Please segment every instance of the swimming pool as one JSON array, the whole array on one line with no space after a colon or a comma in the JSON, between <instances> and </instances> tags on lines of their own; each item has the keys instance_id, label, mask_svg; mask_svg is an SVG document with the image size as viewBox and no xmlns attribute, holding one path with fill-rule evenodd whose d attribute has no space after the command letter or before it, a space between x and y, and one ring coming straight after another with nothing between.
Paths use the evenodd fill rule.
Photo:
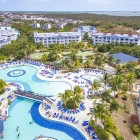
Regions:
<instances>
[{"instance_id":1,"label":"swimming pool","mask_svg":"<svg viewBox=\"0 0 140 140\"><path fill-rule=\"evenodd\" d=\"M90 84L92 84L92 82L96 79L97 80L101 79L99 78L103 76L100 74L96 75L88 74L83 74L85 75L81 75L80 77L85 80Z\"/></svg>"},{"instance_id":2,"label":"swimming pool","mask_svg":"<svg viewBox=\"0 0 140 140\"><path fill-rule=\"evenodd\" d=\"M65 91L65 89L71 89L71 87L69 83L65 82L54 82L44 81L38 78L36 74L37 74L37 69L35 67L29 66L15 66L17 67L12 67L0 70L1 79L5 80L7 82L17 82L23 85L25 90L28 91L32 91L36 93L42 94L43 95L52 96L56 95Z\"/></svg>"},{"instance_id":3,"label":"swimming pool","mask_svg":"<svg viewBox=\"0 0 140 140\"><path fill-rule=\"evenodd\" d=\"M9 116L5 122L4 120L4 139L2 140L17 140L15 139L24 140L32 140L36 137L34 136L38 136L42 134L45 136L50 137L51 137L55 138L59 140L73 140L73 138L69 136L69 135L64 132L60 130L60 131L56 129L55 131L55 128L51 129L52 125L52 123L48 123L48 127L47 128L42 126L43 125L41 121L39 125L38 124L34 122L31 124L28 123L31 121L32 121L32 114L28 112L30 111L35 102L33 101L27 100L20 98L16 98L12 104L9 109L10 117ZM19 128L18 132L16 130L17 126L19 126ZM20 134L19 138L17 138L18 133L21 133ZM39 109L34 106L34 109L38 110ZM63 125L64 124L61 124L61 128ZM84 138L83 140L85 140Z\"/></svg>"}]
</instances>

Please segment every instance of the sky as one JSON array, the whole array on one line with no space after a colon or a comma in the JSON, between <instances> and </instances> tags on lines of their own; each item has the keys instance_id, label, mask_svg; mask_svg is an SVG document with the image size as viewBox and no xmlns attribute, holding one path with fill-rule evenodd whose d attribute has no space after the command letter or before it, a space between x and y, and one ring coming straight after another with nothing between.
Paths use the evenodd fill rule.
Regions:
<instances>
[{"instance_id":1,"label":"sky","mask_svg":"<svg viewBox=\"0 0 140 140\"><path fill-rule=\"evenodd\" d=\"M140 0L0 0L0 11L140 11Z\"/></svg>"}]
</instances>

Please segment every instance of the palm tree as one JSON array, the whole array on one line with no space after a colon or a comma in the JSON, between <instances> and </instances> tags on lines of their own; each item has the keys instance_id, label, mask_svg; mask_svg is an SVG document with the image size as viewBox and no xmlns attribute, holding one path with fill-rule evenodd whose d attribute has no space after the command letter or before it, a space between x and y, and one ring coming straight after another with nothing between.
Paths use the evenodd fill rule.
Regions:
<instances>
[{"instance_id":1,"label":"palm tree","mask_svg":"<svg viewBox=\"0 0 140 140\"><path fill-rule=\"evenodd\" d=\"M124 74L124 70L120 64L118 64L117 66L116 64L115 75L123 75Z\"/></svg>"},{"instance_id":2,"label":"palm tree","mask_svg":"<svg viewBox=\"0 0 140 140\"><path fill-rule=\"evenodd\" d=\"M84 64L85 67L88 68L92 67L93 65L93 63L89 58Z\"/></svg>"},{"instance_id":3,"label":"palm tree","mask_svg":"<svg viewBox=\"0 0 140 140\"><path fill-rule=\"evenodd\" d=\"M115 96L115 91L120 91L122 88L123 84L125 81L124 77L123 77L120 75L116 75L112 77L111 81L112 87L113 92L114 90L114 98Z\"/></svg>"},{"instance_id":4,"label":"palm tree","mask_svg":"<svg viewBox=\"0 0 140 140\"><path fill-rule=\"evenodd\" d=\"M78 51L77 49L73 49L70 54L73 61L75 61L77 57Z\"/></svg>"},{"instance_id":5,"label":"palm tree","mask_svg":"<svg viewBox=\"0 0 140 140\"><path fill-rule=\"evenodd\" d=\"M0 55L0 61L5 61L7 59L4 55Z\"/></svg>"},{"instance_id":6,"label":"palm tree","mask_svg":"<svg viewBox=\"0 0 140 140\"><path fill-rule=\"evenodd\" d=\"M110 104L110 112L112 112L116 110L117 112L119 108L120 107L117 101L115 100L113 100Z\"/></svg>"},{"instance_id":7,"label":"palm tree","mask_svg":"<svg viewBox=\"0 0 140 140\"><path fill-rule=\"evenodd\" d=\"M121 90L123 94L127 94L128 89L128 85L124 84L123 83Z\"/></svg>"},{"instance_id":8,"label":"palm tree","mask_svg":"<svg viewBox=\"0 0 140 140\"><path fill-rule=\"evenodd\" d=\"M48 55L44 53L41 57L40 61L41 60L43 62L44 62L48 59Z\"/></svg>"},{"instance_id":9,"label":"palm tree","mask_svg":"<svg viewBox=\"0 0 140 140\"><path fill-rule=\"evenodd\" d=\"M111 137L111 135L115 132L117 131L117 127L114 121L113 122L110 118L106 118L108 119L105 119L103 125L104 123L104 128L103 129L104 133L106 133L110 139Z\"/></svg>"},{"instance_id":10,"label":"palm tree","mask_svg":"<svg viewBox=\"0 0 140 140\"><path fill-rule=\"evenodd\" d=\"M104 88L106 92L106 86L109 84L111 75L105 72L103 76L104 77L100 77L100 82L104 84Z\"/></svg>"},{"instance_id":11,"label":"palm tree","mask_svg":"<svg viewBox=\"0 0 140 140\"><path fill-rule=\"evenodd\" d=\"M78 70L78 69L82 67L82 64L78 59L74 61L74 69Z\"/></svg>"},{"instance_id":12,"label":"palm tree","mask_svg":"<svg viewBox=\"0 0 140 140\"><path fill-rule=\"evenodd\" d=\"M110 103L111 101L111 94L110 96L111 90L107 90L105 91L101 94L101 95L103 103L106 102L106 103Z\"/></svg>"},{"instance_id":13,"label":"palm tree","mask_svg":"<svg viewBox=\"0 0 140 140\"><path fill-rule=\"evenodd\" d=\"M64 102L64 106L68 105L67 104L67 103L72 95L72 91L70 90L65 90L65 92L63 93L59 93L58 96L59 97L62 99L60 100Z\"/></svg>"},{"instance_id":14,"label":"palm tree","mask_svg":"<svg viewBox=\"0 0 140 140\"><path fill-rule=\"evenodd\" d=\"M131 72L128 72L128 74L127 72L125 76L126 82L128 85L130 89L131 93L132 96L132 91L133 85L136 79L136 77L135 73Z\"/></svg>"},{"instance_id":15,"label":"palm tree","mask_svg":"<svg viewBox=\"0 0 140 140\"><path fill-rule=\"evenodd\" d=\"M72 101L74 104L74 108L79 107L79 102L81 102L82 101L84 97L82 88L79 86L75 86L74 89L73 94Z\"/></svg>"},{"instance_id":16,"label":"palm tree","mask_svg":"<svg viewBox=\"0 0 140 140\"><path fill-rule=\"evenodd\" d=\"M102 68L105 60L107 58L103 55L98 55L100 56L96 56L94 62L94 63L97 67Z\"/></svg>"},{"instance_id":17,"label":"palm tree","mask_svg":"<svg viewBox=\"0 0 140 140\"><path fill-rule=\"evenodd\" d=\"M83 95L83 91L81 87L79 86L75 86L74 89L74 94L78 93L78 94L82 95L81 94Z\"/></svg>"},{"instance_id":18,"label":"palm tree","mask_svg":"<svg viewBox=\"0 0 140 140\"><path fill-rule=\"evenodd\" d=\"M114 62L114 58L113 55L109 55L109 57L107 59L108 66L112 64Z\"/></svg>"},{"instance_id":19,"label":"palm tree","mask_svg":"<svg viewBox=\"0 0 140 140\"><path fill-rule=\"evenodd\" d=\"M74 89L74 91L70 90L65 90L65 93L59 93L58 97L60 97L62 102L65 102L63 103L65 107L69 108L74 109L78 107L79 107L79 103L82 101L84 96L83 95L83 91L79 86L75 86Z\"/></svg>"},{"instance_id":20,"label":"palm tree","mask_svg":"<svg viewBox=\"0 0 140 140\"><path fill-rule=\"evenodd\" d=\"M4 80L0 79L0 91L1 93L3 89L4 90L5 87L8 86Z\"/></svg>"},{"instance_id":21,"label":"palm tree","mask_svg":"<svg viewBox=\"0 0 140 140\"><path fill-rule=\"evenodd\" d=\"M93 91L94 89L94 95L96 90L98 92L101 86L100 81L95 79L92 84L91 90Z\"/></svg>"},{"instance_id":22,"label":"palm tree","mask_svg":"<svg viewBox=\"0 0 140 140\"><path fill-rule=\"evenodd\" d=\"M89 114L88 112L88 115L91 115L91 119L94 117L96 124L98 119L103 120L109 117L110 115L109 111L106 104L99 104L93 107L95 108L91 110Z\"/></svg>"}]
</instances>

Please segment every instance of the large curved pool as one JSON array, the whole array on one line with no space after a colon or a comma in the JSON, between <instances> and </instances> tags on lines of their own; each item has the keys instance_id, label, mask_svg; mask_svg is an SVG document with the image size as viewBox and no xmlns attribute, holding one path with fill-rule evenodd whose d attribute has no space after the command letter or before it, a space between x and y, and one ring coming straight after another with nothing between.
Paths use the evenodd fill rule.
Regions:
<instances>
[{"instance_id":1,"label":"large curved pool","mask_svg":"<svg viewBox=\"0 0 140 140\"><path fill-rule=\"evenodd\" d=\"M25 100L20 98L16 98L10 107L9 109L10 117L9 116L5 122L4 120L4 139L2 140L17 140L15 139L24 140L32 140L36 137L35 136L43 135L48 137L52 137L58 140L86 140L84 136L77 130L69 125L64 124L62 123L52 122L48 120L46 121L40 116L38 116L38 105L40 104L33 102L35 101ZM17 126L19 126L19 130L17 132L16 130ZM19 138L17 138L18 133L20 133L20 134ZM32 125L31 123L30 125L30 121L33 121ZM31 113L29 113L29 110L31 110ZM33 110L33 115L32 113Z\"/></svg>"},{"instance_id":2,"label":"large curved pool","mask_svg":"<svg viewBox=\"0 0 140 140\"><path fill-rule=\"evenodd\" d=\"M2 140L17 140L15 139L24 140L32 140L37 136L42 134L47 137L52 137L58 140L86 140L86 139L83 134L81 134L78 130L71 126L64 123L62 123L55 121L46 120L42 117L40 115L38 111L39 104L34 102L35 101L25 100L20 98L16 98L12 104L9 109L9 115L10 115L4 123L4 139ZM15 66L17 67L12 67L0 70L0 78L6 81L7 82L16 82L23 85L25 90L28 91L32 91L43 95L52 96L56 95L59 93L63 92L67 89L71 89L71 85L69 83L65 82L54 82L44 81L38 78L37 75L37 70L35 67L29 66ZM19 128L18 132L16 130L17 126L19 126ZM21 133L19 137L17 137L18 133ZM32 125L30 122L33 121ZM31 110L30 114L29 110Z\"/></svg>"},{"instance_id":3,"label":"large curved pool","mask_svg":"<svg viewBox=\"0 0 140 140\"><path fill-rule=\"evenodd\" d=\"M29 66L15 66L17 67L12 67L0 70L0 78L6 81L7 82L17 82L23 85L25 90L28 91L32 91L36 93L42 94L43 95L52 96L57 95L57 94L65 91L65 89L71 89L71 87L69 83L65 82L54 82L44 81L38 78L36 74L37 74L37 69L35 67Z\"/></svg>"}]
</instances>

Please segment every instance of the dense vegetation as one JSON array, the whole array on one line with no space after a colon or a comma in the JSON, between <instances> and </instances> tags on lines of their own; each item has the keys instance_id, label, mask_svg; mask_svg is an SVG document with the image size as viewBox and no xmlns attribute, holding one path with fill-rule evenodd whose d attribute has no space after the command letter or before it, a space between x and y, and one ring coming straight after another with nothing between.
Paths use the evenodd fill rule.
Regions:
<instances>
[{"instance_id":1,"label":"dense vegetation","mask_svg":"<svg viewBox=\"0 0 140 140\"><path fill-rule=\"evenodd\" d=\"M140 47L133 44L128 44L122 45L124 44L119 44L115 43L117 44L110 44L96 45L98 51L104 53L108 52L112 54L116 53L120 53L121 52L129 55L134 56L138 58L140 58Z\"/></svg>"},{"instance_id":2,"label":"dense vegetation","mask_svg":"<svg viewBox=\"0 0 140 140\"><path fill-rule=\"evenodd\" d=\"M137 30L140 29L140 18L138 17L126 17L114 16L102 15L90 14L84 13L86 14L81 13L83 14L78 14L64 13L60 13L54 14L56 13L50 14L51 13L47 14L44 16L55 18L71 18L73 19L87 21L83 23L86 25L93 25L97 27L100 31L107 32L118 32L125 33L123 32L131 33L135 31L133 30Z\"/></svg>"}]
</instances>

